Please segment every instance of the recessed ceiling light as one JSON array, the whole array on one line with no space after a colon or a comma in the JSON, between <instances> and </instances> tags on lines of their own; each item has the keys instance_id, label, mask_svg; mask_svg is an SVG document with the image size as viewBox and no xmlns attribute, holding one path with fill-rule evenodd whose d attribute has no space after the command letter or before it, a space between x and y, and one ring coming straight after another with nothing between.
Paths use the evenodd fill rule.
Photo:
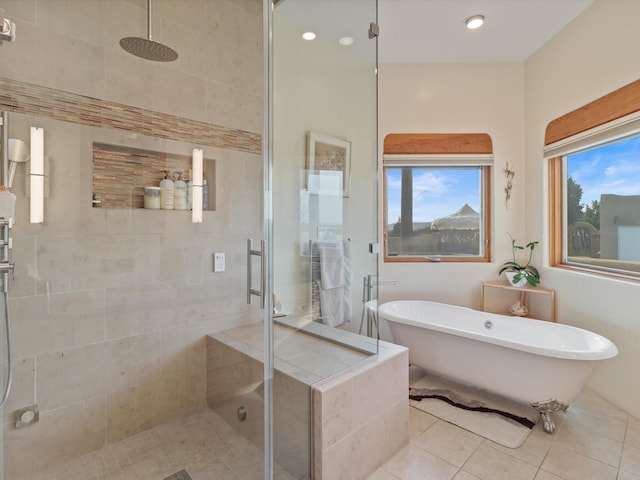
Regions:
<instances>
[{"instance_id":1,"label":"recessed ceiling light","mask_svg":"<svg viewBox=\"0 0 640 480\"><path fill-rule=\"evenodd\" d=\"M349 46L353 44L354 43L354 39L353 38L348 36L343 36L345 37L342 37L338 40L339 44L345 46Z\"/></svg>"},{"instance_id":2,"label":"recessed ceiling light","mask_svg":"<svg viewBox=\"0 0 640 480\"><path fill-rule=\"evenodd\" d=\"M485 18L483 15L475 15L466 19L464 23L468 29L476 29L482 26L484 22Z\"/></svg>"},{"instance_id":3,"label":"recessed ceiling light","mask_svg":"<svg viewBox=\"0 0 640 480\"><path fill-rule=\"evenodd\" d=\"M316 38L316 34L315 33L311 31L307 31L302 34L302 38L309 41L313 40Z\"/></svg>"}]
</instances>

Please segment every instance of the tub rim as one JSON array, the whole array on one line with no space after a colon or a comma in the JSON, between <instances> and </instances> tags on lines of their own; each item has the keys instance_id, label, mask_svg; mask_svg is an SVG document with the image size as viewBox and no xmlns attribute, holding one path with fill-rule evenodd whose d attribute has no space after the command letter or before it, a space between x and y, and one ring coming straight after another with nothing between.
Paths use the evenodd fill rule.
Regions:
<instances>
[{"instance_id":1,"label":"tub rim","mask_svg":"<svg viewBox=\"0 0 640 480\"><path fill-rule=\"evenodd\" d=\"M562 359L585 361L590 360L603 360L615 357L619 352L615 344L607 338L592 331L570 325L530 318L516 317L507 317L515 322L544 322L546 328L574 331L594 341L586 343L600 346L599 348L587 350L581 349L567 349L561 350L553 348L547 348L515 342L490 335L472 332L451 326L430 323L399 316L388 311L391 304L433 304L447 308L464 310L485 315L503 320L505 315L477 310L468 307L426 300L391 300L378 305L378 315L388 321L453 335L500 346L514 350L526 352L533 354Z\"/></svg>"}]
</instances>

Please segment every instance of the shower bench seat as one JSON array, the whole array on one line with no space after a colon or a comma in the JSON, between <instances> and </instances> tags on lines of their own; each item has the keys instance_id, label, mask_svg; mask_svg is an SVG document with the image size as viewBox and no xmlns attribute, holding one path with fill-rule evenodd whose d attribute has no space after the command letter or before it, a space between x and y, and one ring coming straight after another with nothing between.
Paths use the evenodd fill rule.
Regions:
<instances>
[{"instance_id":1,"label":"shower bench seat","mask_svg":"<svg viewBox=\"0 0 640 480\"><path fill-rule=\"evenodd\" d=\"M381 341L378 354L371 355L371 339L348 332L318 324L307 324L302 328L292 328L296 320L287 319L274 325L273 425L275 461L295 478L309 478L310 462L314 479L349 478L365 478L408 442L407 422L408 410L408 353L406 348ZM213 409L240 433L259 447L263 446L264 351L263 323L259 322L207 335L207 397L209 407ZM355 452L362 461L354 462L348 460Z\"/></svg>"}]
</instances>

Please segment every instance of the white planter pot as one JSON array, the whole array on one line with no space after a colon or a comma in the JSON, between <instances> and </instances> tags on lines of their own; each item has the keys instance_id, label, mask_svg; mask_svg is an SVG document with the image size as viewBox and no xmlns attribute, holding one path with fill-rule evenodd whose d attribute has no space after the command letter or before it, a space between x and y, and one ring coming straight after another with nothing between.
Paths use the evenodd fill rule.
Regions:
<instances>
[{"instance_id":1,"label":"white planter pot","mask_svg":"<svg viewBox=\"0 0 640 480\"><path fill-rule=\"evenodd\" d=\"M528 284L527 279L524 277L520 279L517 283L514 283L513 278L518 272L517 272L508 271L504 272L505 276L510 284L515 287L521 287L519 288L526 287Z\"/></svg>"}]
</instances>

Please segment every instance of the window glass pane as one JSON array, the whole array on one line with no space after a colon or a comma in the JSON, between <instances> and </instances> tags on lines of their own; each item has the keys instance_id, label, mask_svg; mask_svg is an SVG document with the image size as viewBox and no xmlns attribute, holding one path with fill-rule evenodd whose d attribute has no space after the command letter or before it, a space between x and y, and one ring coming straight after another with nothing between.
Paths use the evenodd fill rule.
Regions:
<instances>
[{"instance_id":1,"label":"window glass pane","mask_svg":"<svg viewBox=\"0 0 640 480\"><path fill-rule=\"evenodd\" d=\"M567 263L584 264L601 268L629 272L640 272L640 136L631 137L570 155L565 158L566 184L565 214L566 234L566 259Z\"/></svg>"},{"instance_id":2,"label":"window glass pane","mask_svg":"<svg viewBox=\"0 0 640 480\"><path fill-rule=\"evenodd\" d=\"M482 203L483 167L408 166L410 167L387 167L386 170L387 256L421 256L470 257L483 255L483 220Z\"/></svg>"}]
</instances>

